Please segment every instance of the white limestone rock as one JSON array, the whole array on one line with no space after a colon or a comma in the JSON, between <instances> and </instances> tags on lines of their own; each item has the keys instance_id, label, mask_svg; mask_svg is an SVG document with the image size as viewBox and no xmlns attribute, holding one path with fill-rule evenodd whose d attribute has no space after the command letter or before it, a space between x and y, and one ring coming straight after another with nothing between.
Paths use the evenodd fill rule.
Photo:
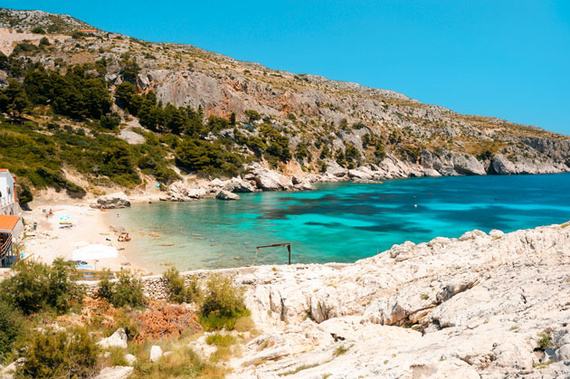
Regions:
<instances>
[{"instance_id":1,"label":"white limestone rock","mask_svg":"<svg viewBox=\"0 0 570 379\"><path fill-rule=\"evenodd\" d=\"M486 175L486 173L484 165L474 157L470 155L459 153L451 153L451 162L452 160L454 170L460 174L465 175Z\"/></svg>"},{"instance_id":2,"label":"white limestone rock","mask_svg":"<svg viewBox=\"0 0 570 379\"><path fill-rule=\"evenodd\" d=\"M254 179L258 188L265 191L274 191L291 189L293 186L291 179L277 172L263 167L258 166L251 169L254 176Z\"/></svg>"},{"instance_id":3,"label":"white limestone rock","mask_svg":"<svg viewBox=\"0 0 570 379\"><path fill-rule=\"evenodd\" d=\"M494 229L489 232L489 236L492 238L501 238L504 234L505 233L499 230Z\"/></svg>"},{"instance_id":4,"label":"white limestone rock","mask_svg":"<svg viewBox=\"0 0 570 379\"><path fill-rule=\"evenodd\" d=\"M237 193L247 193L254 192L257 190L254 183L240 178L232 178L230 182L225 185L223 189L226 191Z\"/></svg>"},{"instance_id":5,"label":"white limestone rock","mask_svg":"<svg viewBox=\"0 0 570 379\"><path fill-rule=\"evenodd\" d=\"M131 354L126 354L124 357L125 361L129 366L133 366L134 364L137 360L136 356L135 356Z\"/></svg>"},{"instance_id":6,"label":"white limestone rock","mask_svg":"<svg viewBox=\"0 0 570 379\"><path fill-rule=\"evenodd\" d=\"M210 187L221 188L223 188L225 185L225 183L219 179L217 178L215 179L214 179L209 183Z\"/></svg>"},{"instance_id":7,"label":"white limestone rock","mask_svg":"<svg viewBox=\"0 0 570 379\"><path fill-rule=\"evenodd\" d=\"M216 199L221 200L239 200L241 199L239 195L233 193L225 190L221 190L217 193L216 198Z\"/></svg>"},{"instance_id":8,"label":"white limestone rock","mask_svg":"<svg viewBox=\"0 0 570 379\"><path fill-rule=\"evenodd\" d=\"M428 168L424 170L424 175L427 177L440 177L442 176L437 170Z\"/></svg>"},{"instance_id":9,"label":"white limestone rock","mask_svg":"<svg viewBox=\"0 0 570 379\"><path fill-rule=\"evenodd\" d=\"M437 238L427 243L397 245L387 252L347 265L298 265L255 268L235 277L235 282L246 287L245 301L259 330L265 334L249 344L243 358L233 365L234 371L229 377L275 377L286 374L292 377L317 378L329 373L333 377L411 377L415 375L438 377L504 377L510 375L532 377L564 375L570 337L567 321L570 317L570 288L567 283L570 260L570 229L555 225L503 234L497 230L488 234L477 230L466 233L458 239ZM556 361L542 368L532 366L541 359L534 353L540 334L549 329L555 349L544 358ZM343 354L335 355L335 351L342 347ZM412 325L411 329L397 325Z\"/></svg>"},{"instance_id":10,"label":"white limestone rock","mask_svg":"<svg viewBox=\"0 0 570 379\"><path fill-rule=\"evenodd\" d=\"M118 328L110 337L103 339L97 343L100 347L104 349L112 347L117 347L125 349L127 348L127 336L125 330L122 328Z\"/></svg>"},{"instance_id":11,"label":"white limestone rock","mask_svg":"<svg viewBox=\"0 0 570 379\"><path fill-rule=\"evenodd\" d=\"M149 360L153 363L157 362L158 361L162 358L163 354L163 352L159 345L154 345L151 347Z\"/></svg>"},{"instance_id":12,"label":"white limestone rock","mask_svg":"<svg viewBox=\"0 0 570 379\"><path fill-rule=\"evenodd\" d=\"M131 204L126 194L121 192L111 194L102 196L97 199L95 203L90 204L91 208L104 209L116 209L130 207Z\"/></svg>"},{"instance_id":13,"label":"white limestone rock","mask_svg":"<svg viewBox=\"0 0 570 379\"><path fill-rule=\"evenodd\" d=\"M496 154L491 158L491 163L489 169L489 174L505 175L516 174L517 172L515 168L515 165L501 154Z\"/></svg>"},{"instance_id":14,"label":"white limestone rock","mask_svg":"<svg viewBox=\"0 0 570 379\"><path fill-rule=\"evenodd\" d=\"M200 199L205 197L210 193L207 189L200 187L188 187L185 183L181 182L175 182L169 186L167 193L168 200L173 201L178 201L183 202L195 200Z\"/></svg>"},{"instance_id":15,"label":"white limestone rock","mask_svg":"<svg viewBox=\"0 0 570 379\"><path fill-rule=\"evenodd\" d=\"M130 377L133 372L133 367L121 366L115 366L113 367L106 367L102 369L98 375L93 378L95 379L126 379Z\"/></svg>"}]
</instances>

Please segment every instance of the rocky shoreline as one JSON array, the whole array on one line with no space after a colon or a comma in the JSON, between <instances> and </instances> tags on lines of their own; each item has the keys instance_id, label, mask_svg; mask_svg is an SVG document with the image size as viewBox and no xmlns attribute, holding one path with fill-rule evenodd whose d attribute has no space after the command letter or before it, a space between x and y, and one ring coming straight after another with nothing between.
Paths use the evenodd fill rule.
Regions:
<instances>
[{"instance_id":1,"label":"rocky shoreline","mask_svg":"<svg viewBox=\"0 0 570 379\"><path fill-rule=\"evenodd\" d=\"M570 172L570 167L563 163L549 162L537 162L522 158L513 162L500 154L493 155L485 164L471 156L459 154L452 154L444 160L424 150L420 162L414 164L387 157L378 165L370 164L351 169L340 167L335 161L329 160L326 172L319 174L302 172L287 175L275 169L271 169L256 163L248 167L244 176L224 180L217 178L210 180L198 180L190 174L183 180L172 183L158 196L146 196L155 200L178 202L192 201L207 198L215 198L221 200L240 200L239 194L266 191L299 191L314 190L314 183L346 182L363 183L380 183L385 180L425 177L459 176L472 175L504 175L549 174ZM123 193L116 193L99 197L90 205L95 208L122 208L130 206L129 196ZM136 195L136 200L144 199L146 193Z\"/></svg>"},{"instance_id":2,"label":"rocky shoreline","mask_svg":"<svg viewBox=\"0 0 570 379\"><path fill-rule=\"evenodd\" d=\"M242 356L229 361L234 378L270 378L285 375L302 378L322 378L325 373L331 378L376 377L499 378L521 376L526 378L569 377L570 369L570 223L516 231L508 234L495 230L487 234L478 230L467 232L459 238L436 238L430 242L417 244L406 242L378 255L349 264L267 266L182 273L186 277L204 278L213 273L232 276L235 284L245 289L246 303L261 334L246 345ZM147 295L156 299L167 298L167 287L161 275L143 278Z\"/></svg>"}]
</instances>

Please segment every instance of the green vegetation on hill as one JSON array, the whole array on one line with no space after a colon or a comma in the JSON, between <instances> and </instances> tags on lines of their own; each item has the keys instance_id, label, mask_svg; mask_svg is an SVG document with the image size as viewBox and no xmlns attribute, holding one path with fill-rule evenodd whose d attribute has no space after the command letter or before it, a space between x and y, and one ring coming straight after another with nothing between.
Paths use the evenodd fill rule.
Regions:
<instances>
[{"instance_id":1,"label":"green vegetation on hill","mask_svg":"<svg viewBox=\"0 0 570 379\"><path fill-rule=\"evenodd\" d=\"M182 170L208 176L234 176L242 173L244 163L264 158L274 165L292 159L288 136L274 129L268 119L259 128L259 136L248 135L243 125L236 125L234 114L228 119L212 116L205 120L202 109L195 110L189 106L181 107L160 103L152 91L141 95L132 82L139 69L135 62L123 58L123 81L113 92L104 79L106 60L100 60L92 64L70 66L58 71L49 71L16 56L28 48L23 47L8 57L0 53L0 68L8 72L11 78L7 87L0 90L0 111L8 116L0 118L0 166L8 168L18 176L24 185L40 189L48 187L66 191L71 197L83 197L87 190L67 179L64 170L74 170L82 175L94 186L105 186L113 183L126 187L133 187L142 184L140 173L153 176L160 182L167 184L180 178L170 166L175 164ZM123 110L126 118L135 117L149 131L138 130L145 138L146 144L131 145L117 137L122 116L112 111L113 103ZM259 120L261 116L257 112L248 111L251 122Z\"/></svg>"}]
</instances>

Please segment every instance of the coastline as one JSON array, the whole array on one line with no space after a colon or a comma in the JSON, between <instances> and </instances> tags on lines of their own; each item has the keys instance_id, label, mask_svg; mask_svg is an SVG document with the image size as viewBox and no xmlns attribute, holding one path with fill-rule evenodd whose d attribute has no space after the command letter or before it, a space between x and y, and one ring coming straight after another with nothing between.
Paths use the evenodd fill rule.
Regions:
<instances>
[{"instance_id":1,"label":"coastline","mask_svg":"<svg viewBox=\"0 0 570 379\"><path fill-rule=\"evenodd\" d=\"M113 229L107 219L104 211L91 208L86 204L78 205L52 204L50 205L36 205L32 211L23 211L23 217L26 222L26 235L23 246L23 253L24 259L32 259L43 263L50 264L56 259L72 260L72 254L74 250L92 244L97 244L115 247L118 252L118 257L93 260L87 260L84 269L89 270L100 270L106 268L112 271L119 271L125 268L145 274L150 272L143 267L138 266L131 257L136 254L135 248L128 243L122 243L117 241L118 234ZM62 227L60 223L61 218L68 219L73 225L69 228ZM47 216L51 210L53 215Z\"/></svg>"},{"instance_id":2,"label":"coastline","mask_svg":"<svg viewBox=\"0 0 570 379\"><path fill-rule=\"evenodd\" d=\"M26 256L34 252L34 258L46 263L50 263L59 256L69 261L74 249L95 243L113 246L119 250L119 257L88 263L89 270L107 268L116 271L122 268L134 270L144 275L157 274L164 271L163 265L173 265L176 260L166 256L161 260L162 254L173 248L161 248L159 242L174 242L174 246L181 246L180 241L172 241L168 239L168 233L134 224L121 214L124 210L116 209L102 211L88 206L94 199L67 200L62 197L63 193L53 196L54 194L43 192L33 203L33 210L23 213L27 226L26 230L29 237L24 240ZM137 190L125 197L134 205L140 205L165 203L159 200L160 194L165 192L152 188L150 192ZM239 262L230 261L234 263L228 266L211 267L198 265L174 264L181 271L200 269L215 269L225 267L238 267ZM71 229L59 229L59 218L69 216L74 225ZM120 243L116 240L121 231L127 231L133 240L129 243ZM421 238L409 239L416 242L427 241L437 236L448 237L458 236L460 234L448 235L443 233ZM502 230L510 231L549 224L554 220L545 223L518 227L512 229L497 227ZM50 208L55 214L49 219L45 217ZM478 225L471 225L460 232L475 229ZM196 253L196 245L191 245L187 248ZM39 223L36 232L32 231L34 222ZM380 251L389 249L391 245L384 245ZM149 226L153 223L153 218L148 218ZM392 243L402 243L405 241L395 241ZM175 227L178 235L178 222ZM235 253L241 257L246 255ZM161 233L158 239L156 233ZM156 258L146 259L147 256ZM321 263L330 262L321 260ZM145 254L152 251L151 255Z\"/></svg>"}]
</instances>

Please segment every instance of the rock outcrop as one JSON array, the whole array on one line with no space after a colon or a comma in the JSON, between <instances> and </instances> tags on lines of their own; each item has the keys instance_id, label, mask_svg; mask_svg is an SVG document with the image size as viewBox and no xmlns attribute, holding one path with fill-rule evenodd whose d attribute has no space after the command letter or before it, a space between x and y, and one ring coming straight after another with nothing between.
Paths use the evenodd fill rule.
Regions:
<instances>
[{"instance_id":1,"label":"rock outcrop","mask_svg":"<svg viewBox=\"0 0 570 379\"><path fill-rule=\"evenodd\" d=\"M332 378L361 377L366 378L423 376L437 378L492 378L518 375L530 378L567 377L570 373L570 284L570 222L507 233L496 230L487 233L477 230L467 232L459 238L438 238L426 243L406 242L378 255L350 264L267 266L217 270L219 274L232 276L235 283L245 289L245 301L261 334L245 345L243 357L232 359L232 378L248 378L290 376L294 378L320 378L327 373ZM163 276L144 277L145 292L152 297L162 300L169 295ZM184 277L205 280L212 271L183 272Z\"/></svg>"},{"instance_id":2,"label":"rock outcrop","mask_svg":"<svg viewBox=\"0 0 570 379\"><path fill-rule=\"evenodd\" d=\"M254 181L247 181L240 178L232 178L229 183L226 184L223 188L227 191L237 193L249 193L253 192L258 191Z\"/></svg>"},{"instance_id":3,"label":"rock outcrop","mask_svg":"<svg viewBox=\"0 0 570 379\"><path fill-rule=\"evenodd\" d=\"M125 330L122 328L118 328L110 337L103 339L97 343L101 348L106 349L112 347L117 347L125 349L127 348L127 336Z\"/></svg>"},{"instance_id":4,"label":"rock outcrop","mask_svg":"<svg viewBox=\"0 0 570 379\"><path fill-rule=\"evenodd\" d=\"M95 203L90 204L91 208L106 209L116 209L130 207L131 204L126 194L122 192L118 192L120 193L115 193L107 195L102 196L98 198Z\"/></svg>"},{"instance_id":5,"label":"rock outcrop","mask_svg":"<svg viewBox=\"0 0 570 379\"><path fill-rule=\"evenodd\" d=\"M221 191L217 193L216 198L216 199L221 200L240 200L240 199L239 195L229 192L225 190L219 190Z\"/></svg>"},{"instance_id":6,"label":"rock outcrop","mask_svg":"<svg viewBox=\"0 0 570 379\"><path fill-rule=\"evenodd\" d=\"M427 243L398 245L380 255L347 265L318 265L263 267L236 275L234 280L247 288L246 299L258 326L264 333L246 347L250 352L236 366L233 377L260 377L289 374L293 377L316 378L329 373L331 378L352 377L411 377L421 375L432 377L502 377L517 373L526 377L552 377L569 375L570 332L566 324L570 313L570 289L568 275L570 267L570 223L504 234L495 230L489 234L479 231L467 232L459 239L437 238ZM540 349L539 341L545 334L551 337L553 345L549 355ZM261 366L251 366L251 356L267 362ZM273 347L259 350L259 344Z\"/></svg>"}]
</instances>

